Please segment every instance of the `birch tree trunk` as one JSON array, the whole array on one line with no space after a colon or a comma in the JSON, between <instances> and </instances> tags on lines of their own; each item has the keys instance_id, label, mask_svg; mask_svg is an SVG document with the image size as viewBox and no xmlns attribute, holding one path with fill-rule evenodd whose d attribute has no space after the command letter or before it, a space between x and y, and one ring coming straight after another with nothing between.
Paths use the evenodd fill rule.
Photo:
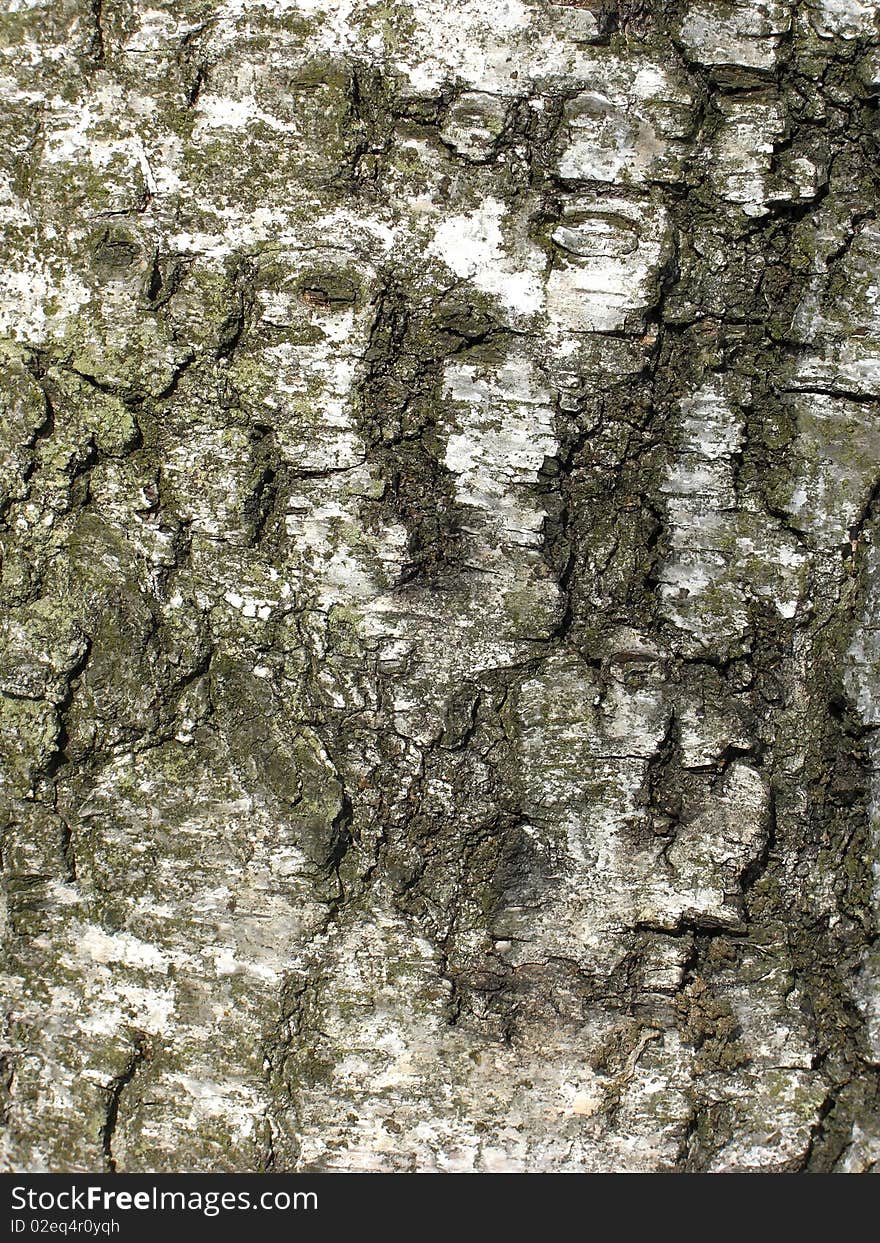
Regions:
<instances>
[{"instance_id":1,"label":"birch tree trunk","mask_svg":"<svg viewBox=\"0 0 880 1243\"><path fill-rule=\"evenodd\" d=\"M2 1099L6 1167L17 1170L870 1171L880 1160L880 945L877 934L880 767L880 221L877 214L880 15L872 0L447 0L4 0L2 23L2 659L0 824L6 909Z\"/></svg>"}]
</instances>

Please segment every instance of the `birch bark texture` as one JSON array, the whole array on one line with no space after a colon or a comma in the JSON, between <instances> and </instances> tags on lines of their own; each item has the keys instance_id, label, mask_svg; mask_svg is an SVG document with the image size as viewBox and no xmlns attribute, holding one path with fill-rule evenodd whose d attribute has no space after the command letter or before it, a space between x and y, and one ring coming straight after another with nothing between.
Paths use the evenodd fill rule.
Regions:
<instances>
[{"instance_id":1,"label":"birch bark texture","mask_svg":"<svg viewBox=\"0 0 880 1243\"><path fill-rule=\"evenodd\" d=\"M880 772L880 218L880 13L869 0L530 0L4 0L1 27L2 633L0 728L5 979L0 1089L9 1170L868 1171L880 1168L880 944L877 939Z\"/></svg>"}]
</instances>

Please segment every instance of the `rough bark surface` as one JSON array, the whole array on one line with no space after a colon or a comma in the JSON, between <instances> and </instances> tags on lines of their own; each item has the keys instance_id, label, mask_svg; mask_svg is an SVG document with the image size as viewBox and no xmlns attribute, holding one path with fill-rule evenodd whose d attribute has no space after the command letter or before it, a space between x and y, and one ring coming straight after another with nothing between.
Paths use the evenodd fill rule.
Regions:
<instances>
[{"instance_id":1,"label":"rough bark surface","mask_svg":"<svg viewBox=\"0 0 880 1243\"><path fill-rule=\"evenodd\" d=\"M532 0L4 0L1 23L2 594L0 744L6 981L0 1086L7 1167L22 1170L873 1170L880 1161L880 945L877 940L880 767L880 232L880 15L868 0Z\"/></svg>"}]
</instances>

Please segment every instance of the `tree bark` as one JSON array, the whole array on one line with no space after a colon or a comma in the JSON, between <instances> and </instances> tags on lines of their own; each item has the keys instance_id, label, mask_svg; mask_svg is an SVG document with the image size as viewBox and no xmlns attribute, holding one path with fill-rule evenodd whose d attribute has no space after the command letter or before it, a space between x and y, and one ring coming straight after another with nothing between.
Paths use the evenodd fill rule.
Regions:
<instances>
[{"instance_id":1,"label":"tree bark","mask_svg":"<svg viewBox=\"0 0 880 1243\"><path fill-rule=\"evenodd\" d=\"M870 0L448 0L153 0L30 0L4 6L2 188L2 634L0 732L6 991L0 1084L7 1168L19 1170L872 1171L879 1161L880 949L877 938L880 771L880 222L877 217L880 17Z\"/></svg>"}]
</instances>

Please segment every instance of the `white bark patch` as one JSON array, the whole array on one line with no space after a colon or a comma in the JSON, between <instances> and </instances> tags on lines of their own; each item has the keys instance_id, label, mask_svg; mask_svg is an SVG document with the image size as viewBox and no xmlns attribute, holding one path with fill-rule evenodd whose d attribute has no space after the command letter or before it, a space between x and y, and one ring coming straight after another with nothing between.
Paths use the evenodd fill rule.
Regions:
<instances>
[{"instance_id":1,"label":"white bark patch","mask_svg":"<svg viewBox=\"0 0 880 1243\"><path fill-rule=\"evenodd\" d=\"M734 485L734 458L741 443L743 420L733 403L736 399L722 377L707 381L699 392L681 402L680 449L663 485L672 529L673 552L661 571L660 594L665 615L681 630L684 651L733 651L749 634L749 600L766 601L782 618L792 617L797 609L807 559L794 540L759 512L738 508Z\"/></svg>"},{"instance_id":2,"label":"white bark patch","mask_svg":"<svg viewBox=\"0 0 880 1243\"><path fill-rule=\"evenodd\" d=\"M490 197L480 207L469 213L449 217L436 227L430 250L448 266L457 276L471 280L476 287L499 298L511 310L526 315L534 314L543 305L543 292L537 272L523 271L517 265L517 260L505 253L501 223L507 214L507 208L498 200Z\"/></svg>"},{"instance_id":3,"label":"white bark patch","mask_svg":"<svg viewBox=\"0 0 880 1243\"><path fill-rule=\"evenodd\" d=\"M668 215L656 202L608 195L596 196L585 194L569 199L561 225L553 235L562 251L547 280L547 310L552 325L563 330L606 332L621 330L631 316L634 320L654 302L656 280L670 241Z\"/></svg>"},{"instance_id":4,"label":"white bark patch","mask_svg":"<svg viewBox=\"0 0 880 1243\"><path fill-rule=\"evenodd\" d=\"M769 2L755 3L750 0L737 0L732 4L724 7L711 3L697 3L689 6L681 28L681 37L690 55L704 65L733 65L768 71L774 67L778 54L779 36L788 31L792 20L790 6L784 3Z\"/></svg>"},{"instance_id":5,"label":"white bark patch","mask_svg":"<svg viewBox=\"0 0 880 1243\"><path fill-rule=\"evenodd\" d=\"M526 486L535 481L546 457L552 456L556 449L550 392L543 386L526 359L512 358L493 374L470 364L449 364L446 369L445 390L454 405L460 430L449 432L444 463L456 476L456 496L462 503L481 512L490 547L499 536L508 544L537 547L544 511L530 499Z\"/></svg>"}]
</instances>

